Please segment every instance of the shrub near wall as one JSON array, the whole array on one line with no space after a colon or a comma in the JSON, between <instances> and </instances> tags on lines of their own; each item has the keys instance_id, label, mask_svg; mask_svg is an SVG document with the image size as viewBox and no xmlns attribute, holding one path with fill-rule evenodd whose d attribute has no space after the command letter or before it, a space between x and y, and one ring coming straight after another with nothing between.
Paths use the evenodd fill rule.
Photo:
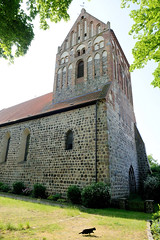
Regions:
<instances>
[{"instance_id":1,"label":"shrub near wall","mask_svg":"<svg viewBox=\"0 0 160 240\"><path fill-rule=\"evenodd\" d=\"M46 198L46 187L40 184L35 184L33 188L33 196L36 198Z\"/></svg>"},{"instance_id":2,"label":"shrub near wall","mask_svg":"<svg viewBox=\"0 0 160 240\"><path fill-rule=\"evenodd\" d=\"M159 240L160 238L160 205L158 205L159 209L155 214L154 213L152 217L153 219L151 227L151 231L153 235L154 239L155 240Z\"/></svg>"},{"instance_id":3,"label":"shrub near wall","mask_svg":"<svg viewBox=\"0 0 160 240\"><path fill-rule=\"evenodd\" d=\"M144 199L149 199L157 201L155 202L160 202L160 178L159 178L156 176L152 175L148 175L148 176L144 182Z\"/></svg>"},{"instance_id":4,"label":"shrub near wall","mask_svg":"<svg viewBox=\"0 0 160 240\"><path fill-rule=\"evenodd\" d=\"M74 185L72 187L71 185L68 189L67 194L67 198L73 203L77 204L81 203L81 191L78 186Z\"/></svg>"},{"instance_id":5,"label":"shrub near wall","mask_svg":"<svg viewBox=\"0 0 160 240\"><path fill-rule=\"evenodd\" d=\"M96 208L101 208L108 207L110 204L110 189L109 185L105 184L101 182L97 183L94 183L91 185L84 188L82 192L82 203L85 207Z\"/></svg>"},{"instance_id":6,"label":"shrub near wall","mask_svg":"<svg viewBox=\"0 0 160 240\"><path fill-rule=\"evenodd\" d=\"M14 183L13 184L13 193L16 194L22 194L22 193L25 188L24 183L22 182L16 182Z\"/></svg>"}]
</instances>

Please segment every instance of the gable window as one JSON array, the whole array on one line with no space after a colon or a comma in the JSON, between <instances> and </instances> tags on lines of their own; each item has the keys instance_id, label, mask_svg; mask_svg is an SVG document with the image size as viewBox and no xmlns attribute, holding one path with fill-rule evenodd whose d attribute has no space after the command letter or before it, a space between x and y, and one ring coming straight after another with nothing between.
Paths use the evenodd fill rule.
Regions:
<instances>
[{"instance_id":1,"label":"gable window","mask_svg":"<svg viewBox=\"0 0 160 240\"><path fill-rule=\"evenodd\" d=\"M77 70L77 78L80 78L84 76L84 62L82 60L78 63Z\"/></svg>"},{"instance_id":2,"label":"gable window","mask_svg":"<svg viewBox=\"0 0 160 240\"><path fill-rule=\"evenodd\" d=\"M85 54L85 48L82 49L82 54Z\"/></svg>"},{"instance_id":3,"label":"gable window","mask_svg":"<svg viewBox=\"0 0 160 240\"><path fill-rule=\"evenodd\" d=\"M73 147L73 132L70 130L69 130L66 135L66 141L65 146L66 150L71 150Z\"/></svg>"},{"instance_id":4,"label":"gable window","mask_svg":"<svg viewBox=\"0 0 160 240\"><path fill-rule=\"evenodd\" d=\"M77 51L77 56L80 56L80 50Z\"/></svg>"}]
</instances>

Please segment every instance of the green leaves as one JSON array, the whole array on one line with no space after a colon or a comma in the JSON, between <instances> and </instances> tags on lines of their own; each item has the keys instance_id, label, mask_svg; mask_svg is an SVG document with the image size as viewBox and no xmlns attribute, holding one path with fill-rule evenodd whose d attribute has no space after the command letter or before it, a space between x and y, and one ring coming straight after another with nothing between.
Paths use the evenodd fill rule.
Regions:
<instances>
[{"instance_id":1,"label":"green leaves","mask_svg":"<svg viewBox=\"0 0 160 240\"><path fill-rule=\"evenodd\" d=\"M52 22L57 22L64 18L65 21L69 20L69 16L67 11L72 0L30 0L26 1L22 0L0 0L0 23L1 21L0 28L0 57L7 59L12 63L15 57L23 56L27 52L32 40L34 39L34 31L33 21L38 14L40 18L40 27L45 30L49 28L48 19Z\"/></svg>"},{"instance_id":2,"label":"green leaves","mask_svg":"<svg viewBox=\"0 0 160 240\"><path fill-rule=\"evenodd\" d=\"M148 61L153 59L154 61L158 63L158 66L153 74L154 75L154 79L151 84L155 87L160 87L160 0L122 0L122 7L128 7L130 2L138 5L140 7L136 10L132 10L130 14L130 16L134 21L134 23L131 30L130 30L129 34L133 34L133 37L138 40L135 45L132 51L134 57L134 61L130 69L132 71L137 68L142 68L146 65Z\"/></svg>"}]
</instances>

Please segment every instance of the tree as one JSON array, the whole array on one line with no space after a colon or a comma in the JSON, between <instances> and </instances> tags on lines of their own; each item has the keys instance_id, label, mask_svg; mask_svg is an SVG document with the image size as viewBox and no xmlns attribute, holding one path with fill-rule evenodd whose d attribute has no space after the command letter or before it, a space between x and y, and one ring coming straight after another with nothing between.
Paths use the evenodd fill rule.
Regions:
<instances>
[{"instance_id":1,"label":"tree","mask_svg":"<svg viewBox=\"0 0 160 240\"><path fill-rule=\"evenodd\" d=\"M55 0L0 0L0 57L7 59L12 62L15 57L23 56L27 51L34 37L34 30L33 32L34 27L33 22L36 16L39 15L40 21L40 27L45 30L49 28L48 21L49 20L52 22L57 22L64 18L65 21L69 20L69 16L67 11L72 0L63 0L59 1Z\"/></svg>"},{"instance_id":2,"label":"tree","mask_svg":"<svg viewBox=\"0 0 160 240\"><path fill-rule=\"evenodd\" d=\"M137 4L136 9L132 10L131 9L130 17L134 20L134 24L133 24L129 34L133 34L135 39L137 39L137 41L132 51L134 59L134 61L130 68L130 71L132 71L137 68L137 69L142 68L146 65L149 60L154 60L158 65L153 74L154 75L154 79L151 84L155 87L159 87L160 89L160 0L122 0L122 8L129 7L130 7L130 3Z\"/></svg>"},{"instance_id":3,"label":"tree","mask_svg":"<svg viewBox=\"0 0 160 240\"><path fill-rule=\"evenodd\" d=\"M158 160L154 159L152 155L153 154L151 154L147 156L148 158L149 163L152 169L152 167L158 167L159 165Z\"/></svg>"},{"instance_id":4,"label":"tree","mask_svg":"<svg viewBox=\"0 0 160 240\"><path fill-rule=\"evenodd\" d=\"M153 158L152 154L151 154L147 156L149 157L148 158L152 173L152 177L153 176L159 179L158 182L159 180L159 187L160 185L160 164L157 162L159 161Z\"/></svg>"}]
</instances>

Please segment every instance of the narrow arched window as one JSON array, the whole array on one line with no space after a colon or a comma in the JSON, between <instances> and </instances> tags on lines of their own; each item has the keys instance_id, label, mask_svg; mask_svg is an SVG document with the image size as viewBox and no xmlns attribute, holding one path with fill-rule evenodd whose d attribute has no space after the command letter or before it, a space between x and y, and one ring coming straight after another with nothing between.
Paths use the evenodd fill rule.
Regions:
<instances>
[{"instance_id":1,"label":"narrow arched window","mask_svg":"<svg viewBox=\"0 0 160 240\"><path fill-rule=\"evenodd\" d=\"M26 137L26 143L25 148L24 161L27 161L27 157L29 148L30 134L29 132L28 135Z\"/></svg>"},{"instance_id":2,"label":"narrow arched window","mask_svg":"<svg viewBox=\"0 0 160 240\"><path fill-rule=\"evenodd\" d=\"M135 177L134 170L131 164L129 171L129 186L130 194L136 193L136 182Z\"/></svg>"},{"instance_id":3,"label":"narrow arched window","mask_svg":"<svg viewBox=\"0 0 160 240\"><path fill-rule=\"evenodd\" d=\"M10 136L9 136L6 143L6 148L5 159L4 159L6 163L8 154L10 141Z\"/></svg>"},{"instance_id":4,"label":"narrow arched window","mask_svg":"<svg viewBox=\"0 0 160 240\"><path fill-rule=\"evenodd\" d=\"M6 162L8 157L9 148L10 142L10 137L11 139L10 134L8 131L4 136L1 143L1 147L0 162L2 163Z\"/></svg>"},{"instance_id":5,"label":"narrow arched window","mask_svg":"<svg viewBox=\"0 0 160 240\"><path fill-rule=\"evenodd\" d=\"M84 62L82 60L78 63L77 70L77 78L83 77L84 75Z\"/></svg>"},{"instance_id":6,"label":"narrow arched window","mask_svg":"<svg viewBox=\"0 0 160 240\"><path fill-rule=\"evenodd\" d=\"M70 130L69 130L66 135L66 141L65 146L66 144L65 148L66 146L66 150L71 150L73 147L73 132Z\"/></svg>"},{"instance_id":7,"label":"narrow arched window","mask_svg":"<svg viewBox=\"0 0 160 240\"><path fill-rule=\"evenodd\" d=\"M30 132L28 128L26 128L23 132L22 134L20 147L19 156L19 160L17 161L22 162L26 162L28 157L29 150L30 140Z\"/></svg>"}]
</instances>

